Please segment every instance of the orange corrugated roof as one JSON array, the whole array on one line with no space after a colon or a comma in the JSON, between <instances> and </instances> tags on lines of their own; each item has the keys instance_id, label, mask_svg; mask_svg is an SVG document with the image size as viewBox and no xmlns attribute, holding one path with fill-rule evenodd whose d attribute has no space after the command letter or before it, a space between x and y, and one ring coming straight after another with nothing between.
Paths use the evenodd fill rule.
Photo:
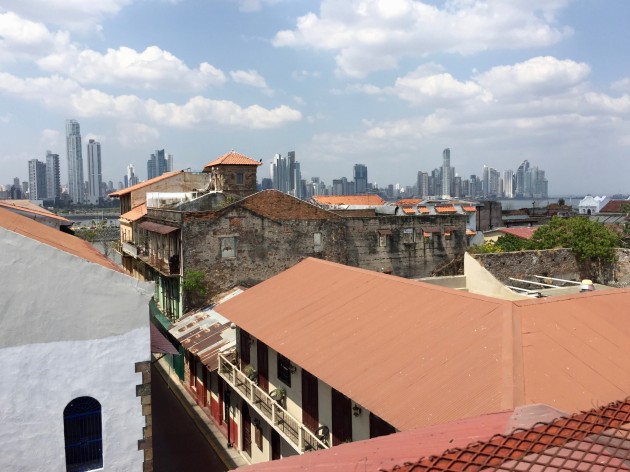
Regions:
<instances>
[{"instance_id":1,"label":"orange corrugated roof","mask_svg":"<svg viewBox=\"0 0 630 472\"><path fill-rule=\"evenodd\" d=\"M437 213L449 213L456 212L456 210L454 206L450 205L442 206L437 206L437 204L434 208Z\"/></svg>"},{"instance_id":2,"label":"orange corrugated roof","mask_svg":"<svg viewBox=\"0 0 630 472\"><path fill-rule=\"evenodd\" d=\"M72 224L72 221L68 219L58 215L28 201L20 200L0 200L0 206L9 210L13 209L19 211L23 211L23 212L46 217L54 219L67 224Z\"/></svg>"},{"instance_id":3,"label":"orange corrugated roof","mask_svg":"<svg viewBox=\"0 0 630 472\"><path fill-rule=\"evenodd\" d=\"M413 206L418 204L423 200L419 199L415 199L410 198L406 199L401 199L395 203L399 206Z\"/></svg>"},{"instance_id":4,"label":"orange corrugated roof","mask_svg":"<svg viewBox=\"0 0 630 472\"><path fill-rule=\"evenodd\" d=\"M257 285L241 296L218 306L216 310L268 345L400 430L424 426L531 403L545 403L563 410L574 411L587 408L593 403L611 401L630 390L630 378L623 360L630 358L630 319L622 315L630 303L630 288L515 302L481 296L315 259L306 259L288 270Z\"/></svg>"},{"instance_id":5,"label":"orange corrugated roof","mask_svg":"<svg viewBox=\"0 0 630 472\"><path fill-rule=\"evenodd\" d=\"M427 207L423 206L418 206L417 208L418 212L422 214L426 214L430 213L430 211Z\"/></svg>"},{"instance_id":6,"label":"orange corrugated roof","mask_svg":"<svg viewBox=\"0 0 630 472\"><path fill-rule=\"evenodd\" d=\"M130 221L136 221L141 218L147 214L147 207L146 203L142 203L144 204L139 205L128 212L124 213L119 217Z\"/></svg>"},{"instance_id":7,"label":"orange corrugated roof","mask_svg":"<svg viewBox=\"0 0 630 472\"><path fill-rule=\"evenodd\" d=\"M208 172L211 167L219 165L253 165L257 166L262 165L262 161L257 161L235 151L231 149L231 151L223 155L212 161L204 166L204 172Z\"/></svg>"},{"instance_id":8,"label":"orange corrugated roof","mask_svg":"<svg viewBox=\"0 0 630 472\"><path fill-rule=\"evenodd\" d=\"M467 212L476 212L476 208L473 206L462 206L462 209Z\"/></svg>"},{"instance_id":9,"label":"orange corrugated roof","mask_svg":"<svg viewBox=\"0 0 630 472\"><path fill-rule=\"evenodd\" d=\"M17 214L5 209L0 209L0 227L81 258L91 262L99 264L110 269L122 272L121 268L103 255L93 246L87 242L77 237L60 231L26 217Z\"/></svg>"},{"instance_id":10,"label":"orange corrugated roof","mask_svg":"<svg viewBox=\"0 0 630 472\"><path fill-rule=\"evenodd\" d=\"M259 284L232 300L218 306L214 309L296 363L400 430L443 422L468 415L495 411L501 408L503 367L497 360L502 357L501 341L503 330L503 301L447 289L397 277L310 258Z\"/></svg>"},{"instance_id":11,"label":"orange corrugated roof","mask_svg":"<svg viewBox=\"0 0 630 472\"><path fill-rule=\"evenodd\" d=\"M140 189L157 182L167 179L184 172L183 169L179 171L167 172L157 177L141 182L137 184L115 192L109 194L110 197L119 197Z\"/></svg>"},{"instance_id":12,"label":"orange corrugated roof","mask_svg":"<svg viewBox=\"0 0 630 472\"><path fill-rule=\"evenodd\" d=\"M408 206L410 207L403 207L402 209L403 213L408 214L416 215L416 211L414 207Z\"/></svg>"},{"instance_id":13,"label":"orange corrugated roof","mask_svg":"<svg viewBox=\"0 0 630 472\"><path fill-rule=\"evenodd\" d=\"M320 204L337 205L354 205L377 206L385 205L385 201L379 195L373 194L366 194L364 195L352 195L320 196L312 196L313 200Z\"/></svg>"},{"instance_id":14,"label":"orange corrugated roof","mask_svg":"<svg viewBox=\"0 0 630 472\"><path fill-rule=\"evenodd\" d=\"M476 231L470 229L466 229L466 235L469 236L476 235Z\"/></svg>"}]
</instances>

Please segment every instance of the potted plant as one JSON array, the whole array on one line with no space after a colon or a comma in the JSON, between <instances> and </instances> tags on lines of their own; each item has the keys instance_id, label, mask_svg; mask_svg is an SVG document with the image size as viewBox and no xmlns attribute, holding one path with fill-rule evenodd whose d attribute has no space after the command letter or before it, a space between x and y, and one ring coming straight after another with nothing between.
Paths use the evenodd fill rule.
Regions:
<instances>
[{"instance_id":1,"label":"potted plant","mask_svg":"<svg viewBox=\"0 0 630 472\"><path fill-rule=\"evenodd\" d=\"M255 381L257 377L257 373L255 368L251 365L249 364L244 367L243 372L248 378L249 380L254 381Z\"/></svg>"}]
</instances>

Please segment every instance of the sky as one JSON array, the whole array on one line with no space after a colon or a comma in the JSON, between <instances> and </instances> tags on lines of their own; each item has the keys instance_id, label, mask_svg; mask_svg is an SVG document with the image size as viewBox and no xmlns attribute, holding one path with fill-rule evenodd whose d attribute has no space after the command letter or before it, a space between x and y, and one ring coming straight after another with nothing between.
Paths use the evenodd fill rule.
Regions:
<instances>
[{"instance_id":1,"label":"sky","mask_svg":"<svg viewBox=\"0 0 630 472\"><path fill-rule=\"evenodd\" d=\"M305 180L317 176L329 185L334 178L351 177L354 163L368 166L368 180L382 186L389 184L414 185L418 173L442 166L442 150L448 146L456 173L464 178L482 172L482 166L515 170L524 159L546 171L550 195L630 193L630 0L61 0L0 0L0 185L28 177L28 159L45 159L47 149L61 156L61 184L67 183L65 119L75 119L80 123L84 146L90 138L101 142L103 180L120 181L131 163L141 179L146 179L146 161L157 148L174 155L174 168L201 170L204 164L233 149L262 162L258 178L268 177L272 156L294 150Z\"/></svg>"}]
</instances>

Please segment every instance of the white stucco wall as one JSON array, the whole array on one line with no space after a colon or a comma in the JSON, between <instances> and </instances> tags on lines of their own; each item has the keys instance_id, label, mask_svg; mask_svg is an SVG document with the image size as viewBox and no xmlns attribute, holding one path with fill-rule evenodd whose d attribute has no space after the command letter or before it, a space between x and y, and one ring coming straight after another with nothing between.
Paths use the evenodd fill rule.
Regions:
<instances>
[{"instance_id":1,"label":"white stucco wall","mask_svg":"<svg viewBox=\"0 0 630 472\"><path fill-rule=\"evenodd\" d=\"M142 381L141 374L135 372L135 363L150 360L148 301L153 291L152 284L143 282L6 230L0 229L0 281L3 287L0 299L0 470L15 471L40 471L65 470L65 456L63 426L63 410L72 399L82 396L91 396L101 403L102 413L104 471L142 471L143 452L136 448L145 422L136 388Z\"/></svg>"}]
</instances>

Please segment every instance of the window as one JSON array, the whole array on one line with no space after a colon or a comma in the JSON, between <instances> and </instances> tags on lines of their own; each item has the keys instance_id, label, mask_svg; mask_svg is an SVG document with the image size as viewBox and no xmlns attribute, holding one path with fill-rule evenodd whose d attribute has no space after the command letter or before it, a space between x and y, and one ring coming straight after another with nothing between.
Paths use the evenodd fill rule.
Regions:
<instances>
[{"instance_id":1,"label":"window","mask_svg":"<svg viewBox=\"0 0 630 472\"><path fill-rule=\"evenodd\" d=\"M68 404L63 411L65 444L66 472L77 472L103 468L101 406L98 401L90 397L77 397Z\"/></svg>"},{"instance_id":2,"label":"window","mask_svg":"<svg viewBox=\"0 0 630 472\"><path fill-rule=\"evenodd\" d=\"M236 237L226 237L220 238L221 248L221 256L223 259L228 258L232 258L236 257Z\"/></svg>"},{"instance_id":3,"label":"window","mask_svg":"<svg viewBox=\"0 0 630 472\"><path fill-rule=\"evenodd\" d=\"M413 228L406 228L402 230L401 239L403 243L413 243L414 241L414 232Z\"/></svg>"},{"instance_id":4,"label":"window","mask_svg":"<svg viewBox=\"0 0 630 472\"><path fill-rule=\"evenodd\" d=\"M322 235L320 232L316 232L315 234L314 232L314 251L319 253L322 249Z\"/></svg>"},{"instance_id":5,"label":"window","mask_svg":"<svg viewBox=\"0 0 630 472\"><path fill-rule=\"evenodd\" d=\"M236 184L243 184L244 182L244 173L236 173Z\"/></svg>"},{"instance_id":6,"label":"window","mask_svg":"<svg viewBox=\"0 0 630 472\"><path fill-rule=\"evenodd\" d=\"M378 237L378 243L379 247L386 247L388 243L388 239L392 232L390 229L380 229L377 231Z\"/></svg>"},{"instance_id":7,"label":"window","mask_svg":"<svg viewBox=\"0 0 630 472\"><path fill-rule=\"evenodd\" d=\"M291 362L285 357L278 353L277 356L277 373L278 379L285 383L289 387L291 387Z\"/></svg>"}]
</instances>

